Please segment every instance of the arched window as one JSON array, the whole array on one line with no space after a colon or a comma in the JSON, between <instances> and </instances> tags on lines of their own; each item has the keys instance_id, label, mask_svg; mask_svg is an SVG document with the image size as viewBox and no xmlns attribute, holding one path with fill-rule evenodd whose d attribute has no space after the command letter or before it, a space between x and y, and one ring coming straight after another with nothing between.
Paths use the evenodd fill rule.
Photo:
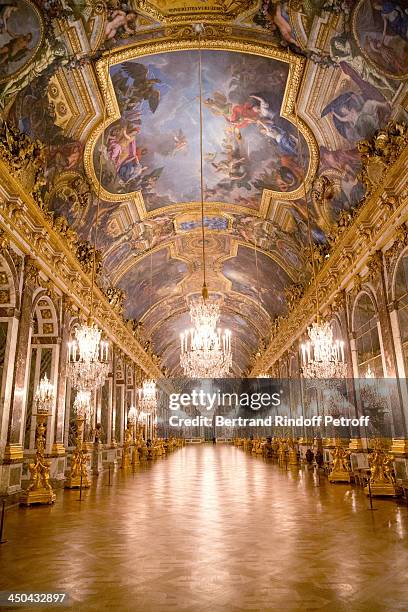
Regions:
<instances>
[{"instance_id":1,"label":"arched window","mask_svg":"<svg viewBox=\"0 0 408 612\"><path fill-rule=\"evenodd\" d=\"M24 446L25 449L33 449L35 442L35 419L32 419L34 404L35 391L40 380L46 375L49 380L56 386L55 368L58 366L58 354L59 346L57 342L58 332L58 323L56 310L52 301L48 296L39 294L35 300L33 306L33 326L31 340L31 350L29 368L28 390L26 408L26 412ZM47 438L49 438L51 432L47 433Z\"/></svg>"},{"instance_id":2,"label":"arched window","mask_svg":"<svg viewBox=\"0 0 408 612\"><path fill-rule=\"evenodd\" d=\"M356 340L358 371L360 377L364 377L369 368L374 373L377 378L384 376L381 352L381 347L378 326L378 319L376 306L371 296L367 293L362 293L358 298L354 309L353 324L353 330L355 334Z\"/></svg>"},{"instance_id":3,"label":"arched window","mask_svg":"<svg viewBox=\"0 0 408 612\"><path fill-rule=\"evenodd\" d=\"M394 293L397 304L398 319L405 366L405 371L408 372L408 252L405 252L398 264L395 277Z\"/></svg>"}]
</instances>

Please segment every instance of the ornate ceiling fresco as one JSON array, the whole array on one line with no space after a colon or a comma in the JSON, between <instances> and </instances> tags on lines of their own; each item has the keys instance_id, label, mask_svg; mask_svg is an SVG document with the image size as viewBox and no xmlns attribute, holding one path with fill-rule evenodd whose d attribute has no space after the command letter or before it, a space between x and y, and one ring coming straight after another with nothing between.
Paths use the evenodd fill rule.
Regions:
<instances>
[{"instance_id":1,"label":"ornate ceiling fresco","mask_svg":"<svg viewBox=\"0 0 408 612\"><path fill-rule=\"evenodd\" d=\"M309 221L314 241L323 248L341 211L350 209L365 195L358 177L360 166L357 143L394 118L406 120L408 61L408 1L373 0L235 1L155 0L0 0L0 106L3 118L46 145L46 182L42 192L48 208L65 217L82 239L94 240L97 196L102 195L96 247L102 252L102 271L98 280L101 288L117 287L124 292L125 317L140 322L170 374L179 374L179 332L189 325L188 300L199 293L202 284L199 155L199 109L198 48L202 46L204 117L204 184L206 241L210 292L222 302L222 326L233 331L234 373L244 372L259 344L266 343L274 321L287 312L288 295L309 280L311 267L307 239ZM205 24L200 41L191 24Z\"/></svg>"}]
</instances>

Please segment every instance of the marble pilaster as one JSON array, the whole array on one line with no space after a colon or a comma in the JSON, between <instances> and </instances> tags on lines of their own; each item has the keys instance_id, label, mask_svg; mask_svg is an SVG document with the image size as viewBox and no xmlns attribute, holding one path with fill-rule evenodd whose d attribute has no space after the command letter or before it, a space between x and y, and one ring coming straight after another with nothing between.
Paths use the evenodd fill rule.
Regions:
<instances>
[{"instance_id":1,"label":"marble pilaster","mask_svg":"<svg viewBox=\"0 0 408 612\"><path fill-rule=\"evenodd\" d=\"M58 370L54 427L54 438L52 452L55 455L62 455L65 453L64 442L64 427L65 413L66 391L67 386L66 382L67 364L67 344L69 340L71 313L68 307L68 301L65 295L62 299L62 310L60 336L60 346L58 364Z\"/></svg>"},{"instance_id":2,"label":"marble pilaster","mask_svg":"<svg viewBox=\"0 0 408 612\"><path fill-rule=\"evenodd\" d=\"M29 362L29 353L31 346L32 322L32 303L34 291L38 285L38 269L34 261L30 258L26 256L24 266L24 277L21 304L21 311L17 338L14 375L12 390L11 410L9 420L7 444L5 450L5 459L13 460L22 459L23 454L22 443L22 439L24 427L24 417L27 392L27 385Z\"/></svg>"}]
</instances>

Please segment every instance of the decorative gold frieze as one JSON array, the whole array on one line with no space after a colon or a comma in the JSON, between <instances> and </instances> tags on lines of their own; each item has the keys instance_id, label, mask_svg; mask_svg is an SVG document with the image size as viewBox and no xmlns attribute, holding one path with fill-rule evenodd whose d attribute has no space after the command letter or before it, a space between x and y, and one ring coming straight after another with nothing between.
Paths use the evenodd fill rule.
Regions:
<instances>
[{"instance_id":1,"label":"decorative gold frieze","mask_svg":"<svg viewBox=\"0 0 408 612\"><path fill-rule=\"evenodd\" d=\"M33 284L37 286L40 284L39 275L39 268L35 260L27 256L25 260L24 273L24 282L27 283Z\"/></svg>"},{"instance_id":2,"label":"decorative gold frieze","mask_svg":"<svg viewBox=\"0 0 408 612\"><path fill-rule=\"evenodd\" d=\"M76 250L76 255L80 264L84 271L88 274L92 274L94 263L94 257L95 259L95 273L97 276L100 272L102 267L102 254L100 250L96 250L95 254L95 249L88 241L82 241L78 243Z\"/></svg>"},{"instance_id":3,"label":"decorative gold frieze","mask_svg":"<svg viewBox=\"0 0 408 612\"><path fill-rule=\"evenodd\" d=\"M21 132L4 121L0 124L0 158L4 160L16 178L20 180L23 186L31 193L33 198L41 208L44 206L41 192L46 182L44 177L45 147L39 140L31 140L29 136Z\"/></svg>"},{"instance_id":4,"label":"decorative gold frieze","mask_svg":"<svg viewBox=\"0 0 408 612\"><path fill-rule=\"evenodd\" d=\"M122 315L124 311L124 301L126 297L126 292L123 290L116 287L110 287L104 291L107 297L108 301L111 306L117 313Z\"/></svg>"},{"instance_id":5,"label":"decorative gold frieze","mask_svg":"<svg viewBox=\"0 0 408 612\"><path fill-rule=\"evenodd\" d=\"M5 231L1 229L0 230L0 253L2 253L8 250L9 248L9 239Z\"/></svg>"},{"instance_id":6,"label":"decorative gold frieze","mask_svg":"<svg viewBox=\"0 0 408 612\"><path fill-rule=\"evenodd\" d=\"M368 277L367 275L368 280L374 280L380 275L383 268L383 257L381 251L376 251L367 262L368 272Z\"/></svg>"},{"instance_id":7,"label":"decorative gold frieze","mask_svg":"<svg viewBox=\"0 0 408 612\"><path fill-rule=\"evenodd\" d=\"M390 121L385 128L377 131L372 139L358 142L358 149L360 153L362 165L362 169L359 177L365 186L366 194L369 195L380 183L388 167L395 162L403 150L408 144L408 126L399 122Z\"/></svg>"}]
</instances>

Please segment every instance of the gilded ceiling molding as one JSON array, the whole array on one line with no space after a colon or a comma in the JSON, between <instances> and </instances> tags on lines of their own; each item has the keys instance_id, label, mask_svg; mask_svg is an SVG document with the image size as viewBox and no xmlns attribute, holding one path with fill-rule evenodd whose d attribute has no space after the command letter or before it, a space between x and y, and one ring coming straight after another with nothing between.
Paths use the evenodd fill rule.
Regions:
<instances>
[{"instance_id":1,"label":"gilded ceiling molding","mask_svg":"<svg viewBox=\"0 0 408 612\"><path fill-rule=\"evenodd\" d=\"M384 253L385 265L385 269L387 281L387 289L388 295L394 298L395 286L395 275L400 258L405 251L408 244L408 228L407 224L403 223L395 230L395 240L389 249Z\"/></svg>"},{"instance_id":2,"label":"gilded ceiling molding","mask_svg":"<svg viewBox=\"0 0 408 612\"><path fill-rule=\"evenodd\" d=\"M139 0L138 5L138 10L143 14L161 23L174 25L179 24L189 24L193 22L201 21L205 20L206 23L223 24L232 22L238 18L242 19L252 14L257 8L259 4L259 0L206 0L205 3L192 0L190 6L177 6L177 2L166 2L162 0Z\"/></svg>"},{"instance_id":3,"label":"gilded ceiling molding","mask_svg":"<svg viewBox=\"0 0 408 612\"><path fill-rule=\"evenodd\" d=\"M0 159L0 194L1 230L7 234L7 239L15 243L21 251L30 255L30 268L26 271L32 279L34 273L38 277L38 270L41 269L50 281L64 293L69 295L79 308L86 312L90 298L91 280L82 268L72 248L63 235L54 229L51 214L42 210L11 173L6 163ZM108 300L99 288L94 287L96 309L95 316L98 323L112 342L122 349L128 356L145 370L151 377L158 379L162 377L162 372L140 345L123 320L109 304ZM37 284L42 284L39 278Z\"/></svg>"},{"instance_id":4,"label":"gilded ceiling molding","mask_svg":"<svg viewBox=\"0 0 408 612\"><path fill-rule=\"evenodd\" d=\"M347 227L342 227L339 238L335 241L329 257L317 274L317 284L321 309L325 310L340 290L350 287L357 277L361 280L360 274L367 267L367 263L374 253L382 249L392 240L396 228L408 220L408 192L406 186L406 178L408 170L408 145L399 139L396 145L400 155L397 161L389 151L392 161L385 171L371 176L369 194L358 209ZM299 337L315 315L315 285L309 287L289 316L279 320L274 330L272 341L252 367L251 376L255 376L270 367Z\"/></svg>"},{"instance_id":5,"label":"gilded ceiling molding","mask_svg":"<svg viewBox=\"0 0 408 612\"><path fill-rule=\"evenodd\" d=\"M132 200L138 211L141 220L159 215L186 212L200 209L200 202L180 203L158 208L153 211L146 210L141 192L133 192L125 194L114 194L109 192L100 185L93 161L94 151L97 141L104 130L121 116L112 81L110 76L107 81L108 65L112 66L134 59L160 53L190 50L196 50L200 47L204 50L230 51L250 54L278 60L289 65L289 72L280 114L296 127L295 102L298 95L305 64L303 58L289 52L278 49L270 44L249 39L245 41L232 38L224 40L210 38L202 40L199 46L199 40L187 38L174 40L164 39L138 43L106 54L96 63L96 72L103 94L106 95L107 117L105 122L101 121L91 132L84 149L84 165L85 171L96 192L100 190L101 196L105 201L120 202ZM268 213L271 202L276 199L281 201L298 199L304 197L304 189L309 190L318 169L319 161L319 148L312 131L300 116L298 120L300 133L304 136L309 150L309 164L304 182L296 190L287 193L264 190L259 211L230 203L206 202L206 206L213 212L227 212L248 214L265 218Z\"/></svg>"}]
</instances>

